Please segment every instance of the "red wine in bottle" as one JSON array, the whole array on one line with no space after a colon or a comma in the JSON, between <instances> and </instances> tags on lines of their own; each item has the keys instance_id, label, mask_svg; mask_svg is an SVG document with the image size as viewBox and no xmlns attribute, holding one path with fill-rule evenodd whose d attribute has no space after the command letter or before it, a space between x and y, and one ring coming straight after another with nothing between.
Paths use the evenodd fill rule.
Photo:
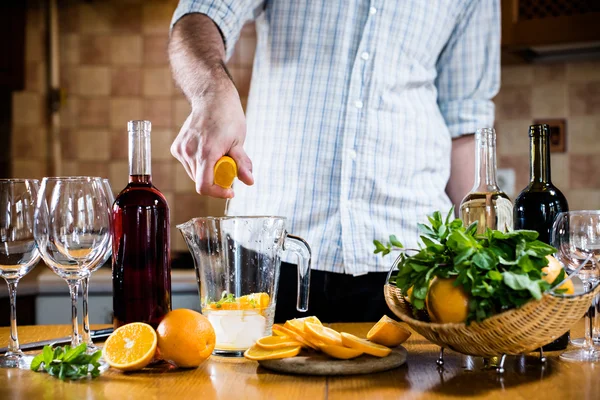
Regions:
<instances>
[{"instance_id":1,"label":"red wine in bottle","mask_svg":"<svg viewBox=\"0 0 600 400\"><path fill-rule=\"evenodd\" d=\"M529 130L530 144L530 184L516 197L514 208L514 229L525 229L534 230L539 233L539 240L550 244L551 231L555 217L561 212L568 212L568 204L564 195L551 183L551 175L549 131L548 125L531 125ZM543 350L561 350L566 348L569 342L569 331L556 340L544 346Z\"/></svg>"},{"instance_id":2,"label":"red wine in bottle","mask_svg":"<svg viewBox=\"0 0 600 400\"><path fill-rule=\"evenodd\" d=\"M171 310L170 228L169 209L166 199L158 189L153 186L151 178L150 143L151 122L147 121L130 121L128 125L129 145L129 183L116 198L113 209L113 323L115 328L131 322L145 322L156 328L164 315Z\"/></svg>"}]
</instances>

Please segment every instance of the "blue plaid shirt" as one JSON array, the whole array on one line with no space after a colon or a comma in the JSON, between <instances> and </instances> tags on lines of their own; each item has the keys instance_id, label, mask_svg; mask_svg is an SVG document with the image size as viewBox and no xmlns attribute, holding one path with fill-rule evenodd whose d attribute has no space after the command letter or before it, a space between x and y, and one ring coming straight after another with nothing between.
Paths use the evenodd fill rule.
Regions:
<instances>
[{"instance_id":1,"label":"blue plaid shirt","mask_svg":"<svg viewBox=\"0 0 600 400\"><path fill-rule=\"evenodd\" d=\"M280 215L289 218L288 231L304 237L312 247L313 269L358 275L388 270L393 259L374 256L372 239L384 239L394 232L407 247L415 247L418 239L417 223L436 210L448 210L451 205L445 191L450 172L451 139L494 123L494 106L491 100L499 88L500 17L498 0L350 0L346 1L272 0L181 0L174 14L173 23L187 13L203 13L210 17L221 30L229 58L245 21L256 20L257 47L247 108L247 136L245 148L254 165L255 186L235 185L236 196L230 207L230 215Z\"/></svg>"}]
</instances>

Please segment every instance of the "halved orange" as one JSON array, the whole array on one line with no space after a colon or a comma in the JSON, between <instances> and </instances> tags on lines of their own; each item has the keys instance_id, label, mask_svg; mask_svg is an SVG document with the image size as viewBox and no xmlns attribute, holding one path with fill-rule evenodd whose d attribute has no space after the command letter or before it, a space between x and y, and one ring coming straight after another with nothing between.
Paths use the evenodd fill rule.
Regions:
<instances>
[{"instance_id":1,"label":"halved orange","mask_svg":"<svg viewBox=\"0 0 600 400\"><path fill-rule=\"evenodd\" d=\"M157 347L157 335L153 327L144 323L136 322L124 325L118 328L109 336L104 345L103 352L104 359L111 367L125 371L139 370L147 366L153 360Z\"/></svg>"},{"instance_id":2,"label":"halved orange","mask_svg":"<svg viewBox=\"0 0 600 400\"><path fill-rule=\"evenodd\" d=\"M342 341L340 333L330 328L320 325L309 322L305 322L304 327L304 332L312 342L321 342L326 345L342 346Z\"/></svg>"},{"instance_id":3,"label":"halved orange","mask_svg":"<svg viewBox=\"0 0 600 400\"><path fill-rule=\"evenodd\" d=\"M288 336L268 336L258 339L256 342L257 345L265 349L278 349L288 347L302 346L302 343L298 342L299 341L294 340Z\"/></svg>"},{"instance_id":4,"label":"halved orange","mask_svg":"<svg viewBox=\"0 0 600 400\"><path fill-rule=\"evenodd\" d=\"M334 358L341 359L350 359L355 358L363 354L363 352L355 349L342 346L332 345L324 345L320 347L320 348L324 353Z\"/></svg>"},{"instance_id":5,"label":"halved orange","mask_svg":"<svg viewBox=\"0 0 600 400\"><path fill-rule=\"evenodd\" d=\"M277 335L283 335L288 336L297 341L301 343L304 347L313 349L318 351L318 347L312 343L306 340L303 336L296 333L296 332L289 329L283 326L276 324L274 324L272 328L273 332Z\"/></svg>"},{"instance_id":6,"label":"halved orange","mask_svg":"<svg viewBox=\"0 0 600 400\"><path fill-rule=\"evenodd\" d=\"M231 157L227 156L222 156L216 163L214 167L214 184L226 189L231 187L235 178L237 177L237 164Z\"/></svg>"},{"instance_id":7,"label":"halved orange","mask_svg":"<svg viewBox=\"0 0 600 400\"><path fill-rule=\"evenodd\" d=\"M244 352L244 357L254 361L266 360L279 359L293 357L299 354L302 346L294 346L286 347L278 349L265 349L255 344Z\"/></svg>"},{"instance_id":8,"label":"halved orange","mask_svg":"<svg viewBox=\"0 0 600 400\"><path fill-rule=\"evenodd\" d=\"M389 347L395 347L403 343L411 336L411 332L400 324L400 323L390 318L385 314L370 330L367 334L367 339L372 342Z\"/></svg>"},{"instance_id":9,"label":"halved orange","mask_svg":"<svg viewBox=\"0 0 600 400\"><path fill-rule=\"evenodd\" d=\"M343 345L363 352L377 357L385 357L391 353L391 349L385 346L380 345L360 338L354 335L347 333L343 332L341 333L342 341Z\"/></svg>"}]
</instances>

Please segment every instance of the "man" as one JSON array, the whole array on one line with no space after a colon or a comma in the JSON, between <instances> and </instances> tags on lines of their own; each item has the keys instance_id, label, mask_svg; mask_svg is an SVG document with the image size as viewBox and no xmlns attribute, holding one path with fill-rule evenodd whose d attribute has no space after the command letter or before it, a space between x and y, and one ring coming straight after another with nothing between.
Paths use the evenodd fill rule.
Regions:
<instances>
[{"instance_id":1,"label":"man","mask_svg":"<svg viewBox=\"0 0 600 400\"><path fill-rule=\"evenodd\" d=\"M289 231L304 237L312 247L313 267L310 312L328 321L379 319L386 309L381 288L393 260L373 256L372 239L383 239L394 232L406 247L417 247L417 223L436 210L446 211L469 191L473 182L474 146L473 132L480 127L493 126L494 108L491 99L498 91L500 38L499 0L355 0L351 1L243 0L181 0L174 16L169 51L174 77L191 103L192 111L170 149L193 179L199 194L230 199L234 193L213 184L213 165L222 155L229 154L238 164L240 181L249 186L236 185L230 215L280 215L289 218ZM236 90L223 63L231 54L244 22L256 20L257 46L246 119ZM282 268L276 316L279 321L293 316L295 301L295 267L284 263Z\"/></svg>"}]
</instances>

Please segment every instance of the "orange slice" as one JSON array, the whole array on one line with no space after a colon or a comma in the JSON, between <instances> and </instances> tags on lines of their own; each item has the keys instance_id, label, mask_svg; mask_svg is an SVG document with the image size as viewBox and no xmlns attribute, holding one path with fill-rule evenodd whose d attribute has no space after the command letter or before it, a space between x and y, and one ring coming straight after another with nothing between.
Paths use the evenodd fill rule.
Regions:
<instances>
[{"instance_id":1,"label":"orange slice","mask_svg":"<svg viewBox=\"0 0 600 400\"><path fill-rule=\"evenodd\" d=\"M288 336L296 341L300 342L306 348L311 348L318 351L318 347L313 344L305 339L302 335L297 334L296 332L289 329L283 326L276 324L274 324L272 328L273 332L277 335L283 335Z\"/></svg>"},{"instance_id":2,"label":"orange slice","mask_svg":"<svg viewBox=\"0 0 600 400\"><path fill-rule=\"evenodd\" d=\"M343 345L374 356L379 357L384 357L390 354L391 350L390 348L359 338L357 336L347 333L343 332L341 333L342 341Z\"/></svg>"},{"instance_id":3,"label":"orange slice","mask_svg":"<svg viewBox=\"0 0 600 400\"><path fill-rule=\"evenodd\" d=\"M363 354L362 351L351 348L341 346L333 345L324 345L319 348L324 352L324 353L334 358L341 359L350 359L355 358Z\"/></svg>"},{"instance_id":4,"label":"orange slice","mask_svg":"<svg viewBox=\"0 0 600 400\"><path fill-rule=\"evenodd\" d=\"M340 333L330 328L320 325L309 322L305 322L304 327L304 332L312 342L320 342L326 345L342 346L342 341Z\"/></svg>"},{"instance_id":5,"label":"orange slice","mask_svg":"<svg viewBox=\"0 0 600 400\"><path fill-rule=\"evenodd\" d=\"M302 343L294 340L288 336L268 336L260 338L256 341L256 345L262 348L267 349L278 349L287 347L291 347L302 346Z\"/></svg>"},{"instance_id":6,"label":"orange slice","mask_svg":"<svg viewBox=\"0 0 600 400\"><path fill-rule=\"evenodd\" d=\"M317 350L319 346L323 344L320 340L315 340L308 335L304 330L304 322L298 319L293 319L285 322L284 327L293 332L299 336L301 336L304 340L312 345L311 347Z\"/></svg>"},{"instance_id":7,"label":"orange slice","mask_svg":"<svg viewBox=\"0 0 600 400\"><path fill-rule=\"evenodd\" d=\"M293 357L299 354L302 346L296 346L286 347L278 349L265 349L255 344L244 352L244 357L254 361L266 360L279 359Z\"/></svg>"},{"instance_id":8,"label":"orange slice","mask_svg":"<svg viewBox=\"0 0 600 400\"><path fill-rule=\"evenodd\" d=\"M254 293L247 295L239 297L238 300L241 309L263 309L268 307L270 302L270 298L268 294L260 292L262 293Z\"/></svg>"},{"instance_id":9,"label":"orange slice","mask_svg":"<svg viewBox=\"0 0 600 400\"><path fill-rule=\"evenodd\" d=\"M148 365L154 357L157 347L157 335L154 329L148 324L136 322L124 325L116 329L108 338L105 343L103 350L103 356L106 361L111 367L125 371L132 371L141 369Z\"/></svg>"},{"instance_id":10,"label":"orange slice","mask_svg":"<svg viewBox=\"0 0 600 400\"><path fill-rule=\"evenodd\" d=\"M227 156L222 156L216 163L214 167L214 184L226 189L231 187L235 178L237 177L237 166L235 161L231 157Z\"/></svg>"},{"instance_id":11,"label":"orange slice","mask_svg":"<svg viewBox=\"0 0 600 400\"><path fill-rule=\"evenodd\" d=\"M411 332L401 325L401 324L385 315L370 329L370 330L367 334L367 339L372 342L389 347L395 347L403 343L411 336Z\"/></svg>"},{"instance_id":12,"label":"orange slice","mask_svg":"<svg viewBox=\"0 0 600 400\"><path fill-rule=\"evenodd\" d=\"M304 323L308 322L312 323L323 326L322 325L321 321L315 316L307 316L309 317L297 318L296 320Z\"/></svg>"}]
</instances>

